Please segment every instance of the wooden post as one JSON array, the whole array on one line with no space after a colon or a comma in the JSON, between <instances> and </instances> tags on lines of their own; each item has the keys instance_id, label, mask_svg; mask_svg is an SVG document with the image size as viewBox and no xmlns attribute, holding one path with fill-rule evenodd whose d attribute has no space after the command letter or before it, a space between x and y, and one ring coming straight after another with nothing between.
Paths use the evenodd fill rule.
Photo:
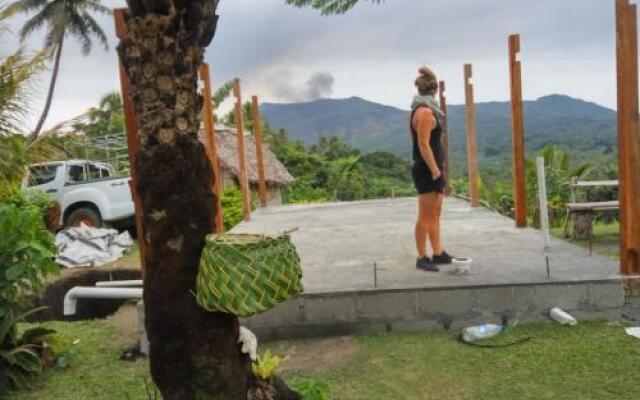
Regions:
<instances>
[{"instance_id":1,"label":"wooden post","mask_svg":"<svg viewBox=\"0 0 640 400\"><path fill-rule=\"evenodd\" d=\"M129 185L134 205L136 231L137 233L142 277L144 278L146 271L146 267L145 263L147 250L147 246L145 238L143 221L144 211L137 190L137 186L139 178L137 168L138 143L137 138L137 131L138 127L132 102L130 96L130 82L123 65L119 59L119 72L121 88L127 140L128 145L129 165L131 178ZM114 16L116 35L120 40L124 39L128 36L125 15L126 8L116 8L114 11Z\"/></svg>"},{"instance_id":2,"label":"wooden post","mask_svg":"<svg viewBox=\"0 0 640 400\"><path fill-rule=\"evenodd\" d=\"M473 85L471 81L472 77L472 64L465 64L464 69L465 88L466 108L467 149L468 155L468 171L470 183L470 188L471 206L476 208L479 204L479 174L477 156L477 144L475 118L474 100Z\"/></svg>"},{"instance_id":3,"label":"wooden post","mask_svg":"<svg viewBox=\"0 0 640 400\"><path fill-rule=\"evenodd\" d=\"M618 130L619 174L620 228L620 251L621 271L622 275L633 275L640 274L640 124L638 113L639 109L638 76L637 8L636 4L630 4L628 0L616 0L617 87L618 91Z\"/></svg>"},{"instance_id":4,"label":"wooden post","mask_svg":"<svg viewBox=\"0 0 640 400\"><path fill-rule=\"evenodd\" d=\"M252 111L254 136L256 147L256 156L259 179L259 195L261 206L266 208L267 204L267 190L262 143L262 136L260 115L259 104L257 96L252 96Z\"/></svg>"},{"instance_id":5,"label":"wooden post","mask_svg":"<svg viewBox=\"0 0 640 400\"><path fill-rule=\"evenodd\" d=\"M243 206L243 216L245 221L249 221L251 212L250 205L250 196L248 179L246 153L244 142L244 127L242 106L240 85L238 80L235 80L233 87L233 93L236 98L235 111L235 115L237 134L238 158L240 172L238 178L239 183L242 194Z\"/></svg>"},{"instance_id":6,"label":"wooden post","mask_svg":"<svg viewBox=\"0 0 640 400\"><path fill-rule=\"evenodd\" d=\"M509 52L509 62L511 97L512 119L512 140L513 162L513 185L515 209L515 219L517 227L522 228L527 226L526 182L525 177L525 149L523 115L522 85L521 76L521 63L518 59L518 54L520 51L520 37L517 33L509 36L508 42Z\"/></svg>"},{"instance_id":7,"label":"wooden post","mask_svg":"<svg viewBox=\"0 0 640 400\"><path fill-rule=\"evenodd\" d=\"M445 93L446 89L445 81L439 81L439 101L441 110L444 112L444 117L442 122L443 126L444 135L442 137L442 142L444 157L445 157L444 164L444 169L443 173L445 178L445 192L447 196L451 193L450 180L450 166L449 143L448 120L446 97Z\"/></svg>"},{"instance_id":8,"label":"wooden post","mask_svg":"<svg viewBox=\"0 0 640 400\"><path fill-rule=\"evenodd\" d=\"M203 119L205 139L205 145L212 169L214 180L212 190L216 199L216 214L214 222L214 232L220 234L224 232L223 213L221 198L221 178L217 151L217 147L213 117L213 105L211 96L212 90L210 69L207 63L201 64L199 72L200 78L203 82L202 94L203 100Z\"/></svg>"}]
</instances>

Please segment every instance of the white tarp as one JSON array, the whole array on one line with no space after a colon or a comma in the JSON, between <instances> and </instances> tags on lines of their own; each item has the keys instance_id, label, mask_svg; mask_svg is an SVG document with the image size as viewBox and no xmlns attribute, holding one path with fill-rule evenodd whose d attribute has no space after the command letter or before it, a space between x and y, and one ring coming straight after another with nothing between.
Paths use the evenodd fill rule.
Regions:
<instances>
[{"instance_id":1,"label":"white tarp","mask_svg":"<svg viewBox=\"0 0 640 400\"><path fill-rule=\"evenodd\" d=\"M630 336L640 339L640 327L629 327L631 328L626 328L626 333Z\"/></svg>"},{"instance_id":2,"label":"white tarp","mask_svg":"<svg viewBox=\"0 0 640 400\"><path fill-rule=\"evenodd\" d=\"M129 249L133 246L133 241L127 230L120 234L116 229L96 228L84 226L69 228L59 232L56 236L55 242L58 252L56 258L56 262L60 265L70 268L77 267L93 267L102 265L117 260Z\"/></svg>"}]
</instances>

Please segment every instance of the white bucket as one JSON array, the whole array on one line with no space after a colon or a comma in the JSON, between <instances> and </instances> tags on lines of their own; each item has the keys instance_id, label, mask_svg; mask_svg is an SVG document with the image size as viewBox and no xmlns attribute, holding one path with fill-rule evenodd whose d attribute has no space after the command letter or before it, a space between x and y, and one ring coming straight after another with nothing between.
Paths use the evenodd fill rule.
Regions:
<instances>
[{"instance_id":1,"label":"white bucket","mask_svg":"<svg viewBox=\"0 0 640 400\"><path fill-rule=\"evenodd\" d=\"M472 263L472 259L470 258L454 258L452 262L455 267L455 273L458 275L468 275L470 272L470 268Z\"/></svg>"}]
</instances>

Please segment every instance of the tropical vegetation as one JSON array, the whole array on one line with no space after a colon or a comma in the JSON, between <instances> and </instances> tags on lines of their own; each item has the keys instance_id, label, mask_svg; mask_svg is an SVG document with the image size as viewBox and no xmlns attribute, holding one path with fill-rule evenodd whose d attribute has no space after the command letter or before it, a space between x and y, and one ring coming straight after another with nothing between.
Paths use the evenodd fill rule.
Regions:
<instances>
[{"instance_id":1,"label":"tropical vegetation","mask_svg":"<svg viewBox=\"0 0 640 400\"><path fill-rule=\"evenodd\" d=\"M100 0L17 0L5 9L5 13L9 16L19 13L35 14L26 21L20 31L20 36L23 41L28 37L44 28L46 32L44 45L47 52L54 58L51 78L43 111L30 137L31 143L37 139L41 131L49 111L53 98L56 83L59 71L64 42L67 36L73 37L80 41L83 55L87 55L91 52L93 45L93 39L97 38L103 45L105 49L109 47L106 35L98 23L94 18L93 13L102 14L110 14L111 10L101 4Z\"/></svg>"},{"instance_id":2,"label":"tropical vegetation","mask_svg":"<svg viewBox=\"0 0 640 400\"><path fill-rule=\"evenodd\" d=\"M61 342L52 330L39 326L25 331L20 331L17 325L39 310L33 308L32 301L40 292L47 277L57 274L59 268L53 261L55 250L53 235L47 229L44 217L52 207L52 199L44 193L21 191L21 183L28 164L53 157L59 150L48 137L29 143L24 134L24 119L29 111L28 103L33 89L31 83L35 75L43 70L47 55L46 51L29 54L24 48L20 47L0 59L0 238L0 265L2 269L0 276L0 397L4 397L9 389L22 387L27 383L29 376L58 361L65 365ZM0 6L0 37L10 34L4 22L11 14L5 6Z\"/></svg>"}]
</instances>

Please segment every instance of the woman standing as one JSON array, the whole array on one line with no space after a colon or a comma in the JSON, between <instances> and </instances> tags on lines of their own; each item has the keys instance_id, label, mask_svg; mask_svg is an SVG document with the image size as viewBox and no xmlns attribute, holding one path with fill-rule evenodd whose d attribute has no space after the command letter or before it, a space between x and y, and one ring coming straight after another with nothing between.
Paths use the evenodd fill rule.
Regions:
<instances>
[{"instance_id":1,"label":"woman standing","mask_svg":"<svg viewBox=\"0 0 640 400\"><path fill-rule=\"evenodd\" d=\"M421 67L415 82L418 92L412 101L410 125L413 143L413 160L412 175L415 187L418 192L418 216L415 228L415 237L418 255L416 267L421 270L439 272L438 264L450 264L453 258L442 248L440 232L440 218L444 199L445 179L442 173L445 160L441 142L442 134L442 126L441 121L444 115L435 98L438 88L437 77L429 67ZM431 244L433 254L433 258L427 257L426 246L427 238Z\"/></svg>"}]
</instances>

